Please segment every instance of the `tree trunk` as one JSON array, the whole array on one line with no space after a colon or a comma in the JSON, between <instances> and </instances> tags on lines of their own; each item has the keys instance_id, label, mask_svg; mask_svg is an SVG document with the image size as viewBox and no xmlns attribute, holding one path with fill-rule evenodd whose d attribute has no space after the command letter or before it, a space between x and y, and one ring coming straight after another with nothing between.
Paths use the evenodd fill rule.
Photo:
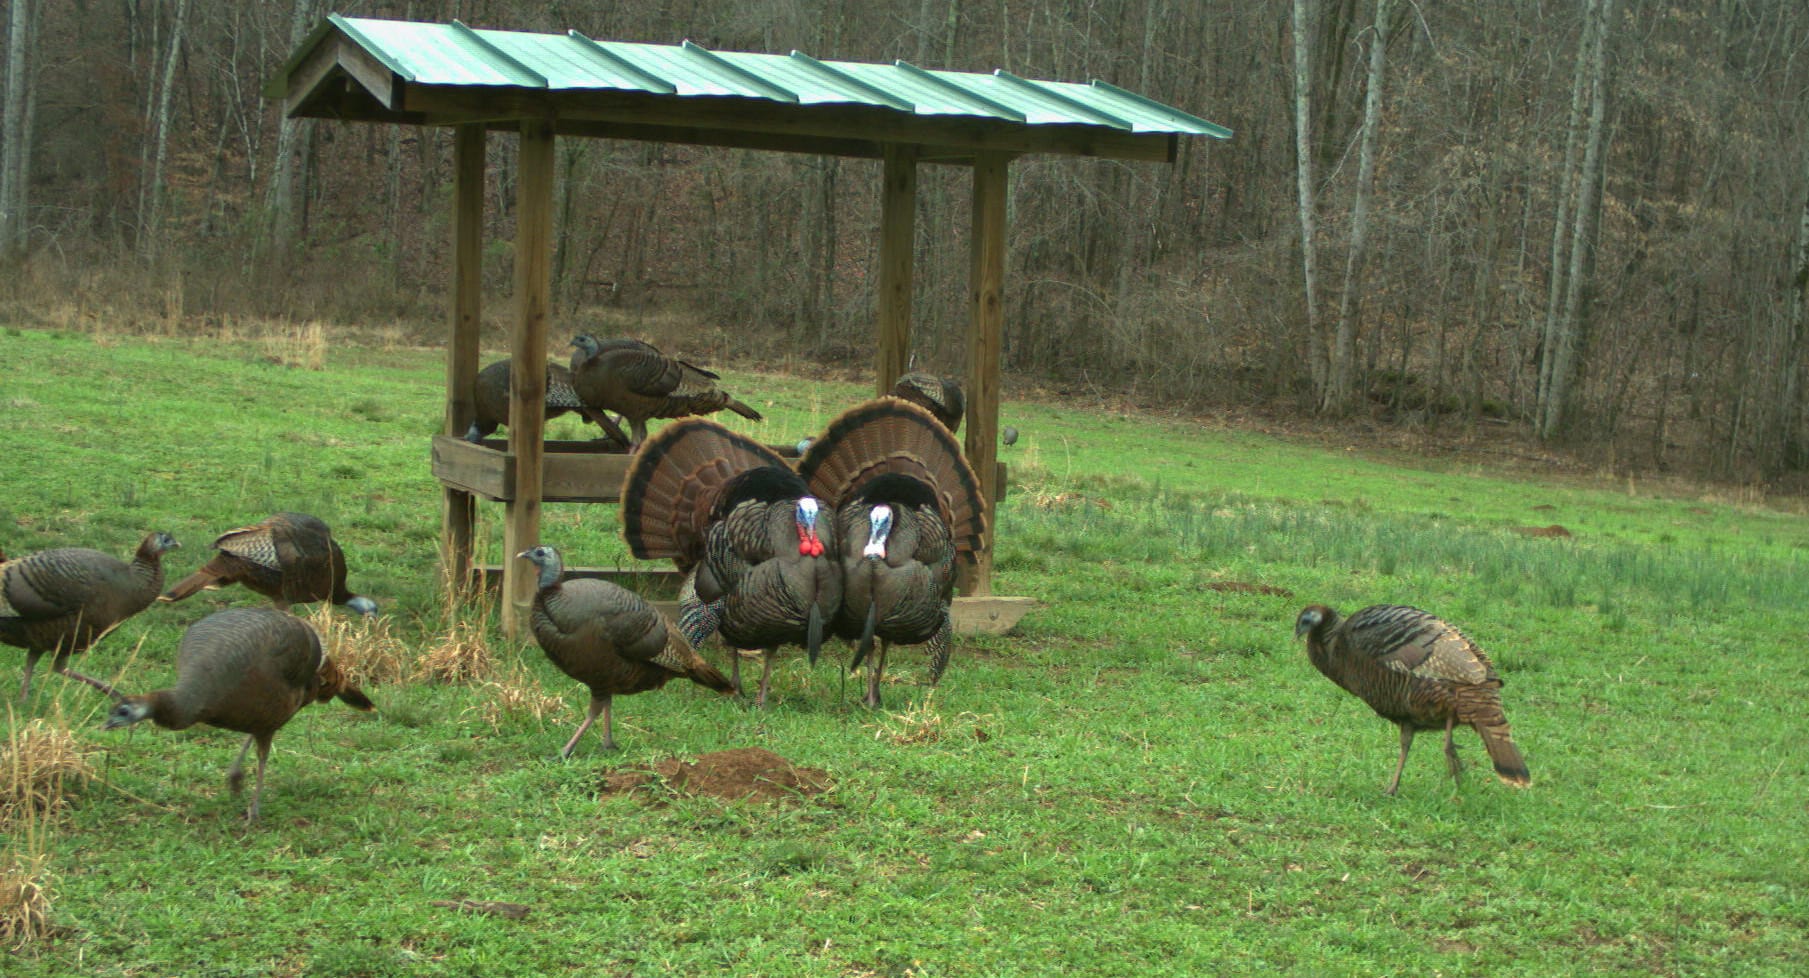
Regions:
<instances>
[{"instance_id":1,"label":"tree trunk","mask_svg":"<svg viewBox=\"0 0 1809 978\"><path fill-rule=\"evenodd\" d=\"M1371 40L1370 59L1359 155L1359 169L1353 204L1344 283L1332 354L1330 385L1324 408L1337 413L1348 411L1352 404L1355 369L1355 343L1357 327L1358 299L1368 241L1368 210L1374 176L1376 144L1380 125L1380 111L1388 30L1389 0L1376 0L1375 19Z\"/></svg>"},{"instance_id":2,"label":"tree trunk","mask_svg":"<svg viewBox=\"0 0 1809 978\"><path fill-rule=\"evenodd\" d=\"M164 63L158 88L153 130L154 149L152 166L146 185L145 204L141 220L139 245L141 254L154 258L161 245L162 228L163 188L169 140L169 123L175 71L180 56L189 0L176 0L167 58Z\"/></svg>"},{"instance_id":3,"label":"tree trunk","mask_svg":"<svg viewBox=\"0 0 1809 978\"><path fill-rule=\"evenodd\" d=\"M1297 209L1300 228L1301 264L1309 363L1316 399L1323 399L1326 387L1328 366L1325 339L1320 331L1318 321L1314 185L1312 173L1311 126L1311 39L1309 31L1308 0L1293 0L1292 9L1297 200Z\"/></svg>"},{"instance_id":4,"label":"tree trunk","mask_svg":"<svg viewBox=\"0 0 1809 978\"><path fill-rule=\"evenodd\" d=\"M298 137L305 122L281 115L279 119L276 149L266 201L266 239L279 255L288 251L295 235L295 173ZM290 26L288 51L298 47L310 28L315 0L296 0Z\"/></svg>"},{"instance_id":5,"label":"tree trunk","mask_svg":"<svg viewBox=\"0 0 1809 978\"><path fill-rule=\"evenodd\" d=\"M1590 113L1578 183L1576 213L1572 224L1563 305L1545 354L1553 360L1538 425L1539 438L1549 440L1561 435L1570 423L1583 359L1587 352L1589 311L1585 302L1591 289L1593 240L1599 221L1599 198L1603 177L1602 155L1606 101L1606 37L1614 0L1592 0L1592 14L1587 32L1595 37L1589 60Z\"/></svg>"},{"instance_id":6,"label":"tree trunk","mask_svg":"<svg viewBox=\"0 0 1809 978\"><path fill-rule=\"evenodd\" d=\"M12 0L8 22L7 54L3 106L0 110L0 261L9 261L23 253L26 242L28 196L25 177L30 145L25 119L27 115L28 65L31 5L30 0Z\"/></svg>"}]
</instances>

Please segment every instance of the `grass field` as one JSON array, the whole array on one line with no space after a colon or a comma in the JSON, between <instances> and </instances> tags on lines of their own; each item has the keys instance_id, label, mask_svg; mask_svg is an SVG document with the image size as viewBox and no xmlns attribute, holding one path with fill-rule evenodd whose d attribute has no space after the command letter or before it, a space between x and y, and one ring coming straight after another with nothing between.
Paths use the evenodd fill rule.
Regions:
<instances>
[{"instance_id":1,"label":"grass field","mask_svg":"<svg viewBox=\"0 0 1809 978\"><path fill-rule=\"evenodd\" d=\"M1804 750L1802 593L1809 570L1809 521L1797 512L1700 492L1678 496L1337 451L1185 422L1012 402L1003 421L1023 430L999 524L996 589L1042 602L1012 637L965 640L933 694L909 650L894 655L885 710L858 706L858 682L787 657L764 715L689 684L617 700L617 755L587 739L568 762L554 759L587 699L536 650L484 631L493 661L464 683L406 679L367 687L378 713L313 706L277 737L259 825L247 829L223 779L240 736L212 730L101 732L105 698L44 671L23 713L14 698L23 654L0 649L10 757L33 731L66 731L92 778L73 778L49 814L12 813L0 857L0 917L31 901L39 927L9 932L6 975L734 974L739 975L1799 975L1809 957L1809 750ZM392 649L409 661L483 625L482 609L448 610L437 586L438 488L428 472L428 438L440 425L442 352L332 346L311 338L202 342L0 330L0 548L13 555L69 544L128 554L147 529L174 532L173 575L203 562L212 536L281 508L314 512L331 523L352 559L354 588L382 602ZM1457 621L1495 657L1533 786L1516 791L1491 778L1473 732L1458 735L1470 771L1454 792L1434 737L1422 736L1395 799L1380 794L1395 758L1396 730L1312 670L1290 627L1307 604L1413 603ZM600 792L609 776L746 746L828 773L832 789L788 803L727 802L670 789ZM180 630L212 609L259 600L232 589L146 610L77 663L134 691L168 683ZM732 425L778 443L812 432L861 393L848 385L728 372L725 383L770 419ZM613 507L550 506L542 537L586 565L624 562ZM501 507L484 506L480 534L497 557ZM525 917L485 914L460 901L519 904ZM1513 530L1556 523L1574 536L1538 539Z\"/></svg>"}]
</instances>

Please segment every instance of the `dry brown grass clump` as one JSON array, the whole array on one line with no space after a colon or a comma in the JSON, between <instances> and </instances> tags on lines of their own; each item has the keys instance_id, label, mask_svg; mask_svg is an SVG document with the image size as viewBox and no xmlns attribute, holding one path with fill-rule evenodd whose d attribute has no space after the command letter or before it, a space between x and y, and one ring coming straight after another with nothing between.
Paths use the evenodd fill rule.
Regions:
<instances>
[{"instance_id":1,"label":"dry brown grass clump","mask_svg":"<svg viewBox=\"0 0 1809 978\"><path fill-rule=\"evenodd\" d=\"M68 794L93 777L86 755L64 722L35 717L20 725L9 711L8 732L4 753L0 755L0 834L17 835L30 824L55 818L65 804Z\"/></svg>"},{"instance_id":2,"label":"dry brown grass clump","mask_svg":"<svg viewBox=\"0 0 1809 978\"><path fill-rule=\"evenodd\" d=\"M321 637L324 650L357 687L378 686L398 682L411 677L415 668L414 656L406 644L392 631L389 619L385 616L349 617L333 610L333 606L323 603L309 616L309 620Z\"/></svg>"},{"instance_id":3,"label":"dry brown grass clump","mask_svg":"<svg viewBox=\"0 0 1809 978\"><path fill-rule=\"evenodd\" d=\"M947 718L935 708L933 689L918 705L901 713L891 714L888 719L872 726L875 738L902 745L934 744L948 739L986 741L991 738L981 724L988 718L969 712L963 712Z\"/></svg>"},{"instance_id":4,"label":"dry brown grass clump","mask_svg":"<svg viewBox=\"0 0 1809 978\"><path fill-rule=\"evenodd\" d=\"M47 921L50 902L49 854L39 852L12 852L0 857L0 940L12 950L18 950L46 936L51 931Z\"/></svg>"},{"instance_id":5,"label":"dry brown grass clump","mask_svg":"<svg viewBox=\"0 0 1809 978\"><path fill-rule=\"evenodd\" d=\"M485 722L495 731L500 731L505 724L528 719L539 722L563 712L566 704L562 697L546 693L518 660L510 673L497 679L483 682L479 688L483 695L481 703L466 712L477 711Z\"/></svg>"},{"instance_id":6,"label":"dry brown grass clump","mask_svg":"<svg viewBox=\"0 0 1809 978\"><path fill-rule=\"evenodd\" d=\"M495 672L496 660L487 640L487 626L486 622L454 621L444 636L420 655L418 666L419 675L432 681L451 684L471 684L487 679Z\"/></svg>"}]
</instances>

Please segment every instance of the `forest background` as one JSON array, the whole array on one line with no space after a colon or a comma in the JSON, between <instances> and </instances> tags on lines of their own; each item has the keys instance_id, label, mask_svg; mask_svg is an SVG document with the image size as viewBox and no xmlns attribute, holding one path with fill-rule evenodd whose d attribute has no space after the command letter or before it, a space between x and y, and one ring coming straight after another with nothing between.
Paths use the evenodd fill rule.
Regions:
<instances>
[{"instance_id":1,"label":"forest background","mask_svg":"<svg viewBox=\"0 0 1809 978\"><path fill-rule=\"evenodd\" d=\"M203 0L9 0L0 113L0 311L13 323L230 334L274 322L438 344L444 331L451 141L446 131L285 120L259 89L324 14L426 20L750 51L785 52L1072 81L1103 79L1235 129L1232 140L1185 139L1174 166L1028 158L1012 167L1004 365L1009 376L1059 394L1463 437L1483 430L1612 470L1664 470L1800 493L1809 483L1809 343L1809 7L1796 0L1618 3L1614 0L1210 0L769 0L344 2ZM869 363L879 182L877 162L619 141L563 140L558 151L555 331L621 323L692 355L781 366ZM967 172L933 165L920 175L915 343L918 367L958 373L967 317ZM490 139L485 269L492 336L508 321L514 139Z\"/></svg>"}]
</instances>

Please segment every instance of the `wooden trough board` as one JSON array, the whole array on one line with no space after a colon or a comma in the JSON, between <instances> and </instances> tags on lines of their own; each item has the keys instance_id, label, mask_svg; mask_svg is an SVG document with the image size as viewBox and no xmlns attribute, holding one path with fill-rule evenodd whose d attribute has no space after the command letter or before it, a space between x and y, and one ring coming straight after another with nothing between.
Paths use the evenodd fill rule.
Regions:
<instances>
[{"instance_id":1,"label":"wooden trough board","mask_svg":"<svg viewBox=\"0 0 1809 978\"><path fill-rule=\"evenodd\" d=\"M956 633L963 635L995 635L1009 633L1035 604L1034 598L1014 596L957 596L952 603L951 614ZM608 580L648 597L651 603L671 620L678 620L678 604L675 598L657 598L653 595L676 595L683 578L676 570L623 570L594 567L567 567L567 579L592 578ZM500 586L502 569L498 564L472 568L478 581L491 588Z\"/></svg>"},{"instance_id":2,"label":"wooden trough board","mask_svg":"<svg viewBox=\"0 0 1809 978\"><path fill-rule=\"evenodd\" d=\"M632 457L619 447L602 441L545 441L542 469L542 502L619 502L620 489ZM507 451L507 441L492 438L478 445L443 433L432 438L432 472L441 483L497 502L515 499L517 457ZM995 504L1003 498L1008 474L1004 463L997 464L999 492ZM768 446L794 464L798 454L795 446Z\"/></svg>"}]
</instances>

